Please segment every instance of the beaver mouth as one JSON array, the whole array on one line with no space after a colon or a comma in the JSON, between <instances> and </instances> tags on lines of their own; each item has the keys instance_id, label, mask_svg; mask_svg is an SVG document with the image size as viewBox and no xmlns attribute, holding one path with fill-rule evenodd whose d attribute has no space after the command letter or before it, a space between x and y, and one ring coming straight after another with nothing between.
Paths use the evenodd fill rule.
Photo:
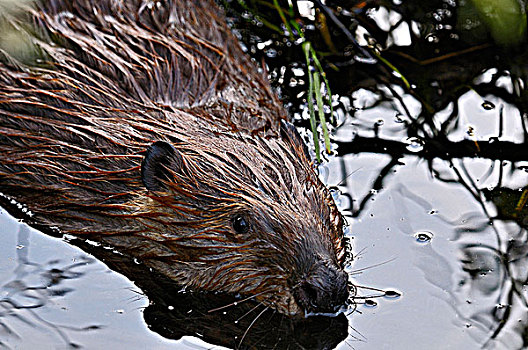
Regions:
<instances>
[{"instance_id":1,"label":"beaver mouth","mask_svg":"<svg viewBox=\"0 0 528 350\"><path fill-rule=\"evenodd\" d=\"M321 262L316 265L307 276L301 279L293 289L293 295L298 305L307 313L335 313L345 304L349 297L348 278L348 274L340 268L331 263L325 262Z\"/></svg>"}]
</instances>

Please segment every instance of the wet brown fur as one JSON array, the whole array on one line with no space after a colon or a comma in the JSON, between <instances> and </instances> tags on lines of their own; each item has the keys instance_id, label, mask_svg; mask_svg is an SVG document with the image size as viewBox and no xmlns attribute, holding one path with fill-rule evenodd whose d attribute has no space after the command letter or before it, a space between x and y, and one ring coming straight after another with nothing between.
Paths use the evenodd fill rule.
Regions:
<instances>
[{"instance_id":1,"label":"wet brown fur","mask_svg":"<svg viewBox=\"0 0 528 350\"><path fill-rule=\"evenodd\" d=\"M318 261L342 266L344 257L342 220L328 191L317 177L298 137L280 122L287 116L268 84L241 50L224 22L217 7L208 0L182 1L51 0L16 15L4 14L2 21L16 28L27 28L23 21L29 17L34 26L27 30L27 36L42 59L34 64L23 64L0 47L0 191L28 205L35 223L58 227L65 233L97 239L135 257L190 288L231 292L253 295L284 313L293 315L302 313L292 296L295 284ZM157 140L168 141L183 157L183 171L174 173L166 194L146 191L140 176L140 166L145 150ZM235 233L230 225L235 212L250 217L251 229L245 236Z\"/></svg>"}]
</instances>

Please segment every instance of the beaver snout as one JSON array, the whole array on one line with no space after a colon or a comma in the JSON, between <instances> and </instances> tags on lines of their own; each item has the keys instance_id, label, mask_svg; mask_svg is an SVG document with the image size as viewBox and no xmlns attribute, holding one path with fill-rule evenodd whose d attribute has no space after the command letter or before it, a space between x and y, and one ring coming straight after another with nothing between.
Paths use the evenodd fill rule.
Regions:
<instances>
[{"instance_id":1,"label":"beaver snout","mask_svg":"<svg viewBox=\"0 0 528 350\"><path fill-rule=\"evenodd\" d=\"M300 282L294 292L294 296L299 306L307 312L324 313L332 313L337 311L345 303L349 296L348 283L348 276L346 272L332 264L319 263L310 274Z\"/></svg>"}]
</instances>

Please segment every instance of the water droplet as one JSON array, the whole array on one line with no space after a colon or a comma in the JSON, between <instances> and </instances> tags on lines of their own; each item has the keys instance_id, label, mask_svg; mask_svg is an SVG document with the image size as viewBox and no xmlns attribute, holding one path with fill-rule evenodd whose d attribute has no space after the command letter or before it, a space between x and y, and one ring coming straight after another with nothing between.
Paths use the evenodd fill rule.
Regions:
<instances>
[{"instance_id":1,"label":"water droplet","mask_svg":"<svg viewBox=\"0 0 528 350\"><path fill-rule=\"evenodd\" d=\"M366 299L364 303L364 305L369 307L373 307L377 306L377 302L373 300L367 299Z\"/></svg>"},{"instance_id":2,"label":"water droplet","mask_svg":"<svg viewBox=\"0 0 528 350\"><path fill-rule=\"evenodd\" d=\"M331 194L334 199L340 196L342 193L340 189L337 187L333 186L328 188Z\"/></svg>"},{"instance_id":3,"label":"water droplet","mask_svg":"<svg viewBox=\"0 0 528 350\"><path fill-rule=\"evenodd\" d=\"M393 290L388 290L386 291L385 292L385 297L393 299L398 298L401 296L401 293L397 291Z\"/></svg>"},{"instance_id":4,"label":"water droplet","mask_svg":"<svg viewBox=\"0 0 528 350\"><path fill-rule=\"evenodd\" d=\"M379 126L377 127L384 125L384 121L383 119L379 119L375 122L375 126Z\"/></svg>"},{"instance_id":5,"label":"water droplet","mask_svg":"<svg viewBox=\"0 0 528 350\"><path fill-rule=\"evenodd\" d=\"M269 48L266 52L266 54L269 58L273 58L277 56L278 52L274 49L273 48Z\"/></svg>"},{"instance_id":6,"label":"water droplet","mask_svg":"<svg viewBox=\"0 0 528 350\"><path fill-rule=\"evenodd\" d=\"M437 43L439 42L439 38L435 35L434 34L430 34L426 36L426 40L430 43Z\"/></svg>"},{"instance_id":7,"label":"water droplet","mask_svg":"<svg viewBox=\"0 0 528 350\"><path fill-rule=\"evenodd\" d=\"M18 250L20 250L24 248L24 245L17 245L16 248Z\"/></svg>"},{"instance_id":8,"label":"water droplet","mask_svg":"<svg viewBox=\"0 0 528 350\"><path fill-rule=\"evenodd\" d=\"M466 329L467 328L470 328L472 325L469 323L465 324Z\"/></svg>"},{"instance_id":9,"label":"water droplet","mask_svg":"<svg viewBox=\"0 0 528 350\"><path fill-rule=\"evenodd\" d=\"M430 210L429 213L430 215L434 215L438 213L438 211L433 209L434 210Z\"/></svg>"},{"instance_id":10,"label":"water droplet","mask_svg":"<svg viewBox=\"0 0 528 350\"><path fill-rule=\"evenodd\" d=\"M377 62L377 60L373 58L367 57L369 58L359 56L355 55L357 56L354 56L354 60L359 63L370 64L376 64Z\"/></svg>"},{"instance_id":11,"label":"water droplet","mask_svg":"<svg viewBox=\"0 0 528 350\"><path fill-rule=\"evenodd\" d=\"M491 101L485 100L484 101L481 106L486 110L491 110L495 108L495 106Z\"/></svg>"},{"instance_id":12,"label":"water droplet","mask_svg":"<svg viewBox=\"0 0 528 350\"><path fill-rule=\"evenodd\" d=\"M123 314L125 311L123 309L119 309L114 311L119 314Z\"/></svg>"},{"instance_id":13,"label":"water droplet","mask_svg":"<svg viewBox=\"0 0 528 350\"><path fill-rule=\"evenodd\" d=\"M491 144L499 141L498 137L490 137L489 139L489 143Z\"/></svg>"},{"instance_id":14,"label":"water droplet","mask_svg":"<svg viewBox=\"0 0 528 350\"><path fill-rule=\"evenodd\" d=\"M421 139L417 137L407 137L403 142L407 144L407 145L406 149L411 152L416 153L422 151L424 147L424 141Z\"/></svg>"},{"instance_id":15,"label":"water droplet","mask_svg":"<svg viewBox=\"0 0 528 350\"><path fill-rule=\"evenodd\" d=\"M414 236L419 243L426 243L431 241L434 235L432 232L426 231L419 231L414 234Z\"/></svg>"}]
</instances>

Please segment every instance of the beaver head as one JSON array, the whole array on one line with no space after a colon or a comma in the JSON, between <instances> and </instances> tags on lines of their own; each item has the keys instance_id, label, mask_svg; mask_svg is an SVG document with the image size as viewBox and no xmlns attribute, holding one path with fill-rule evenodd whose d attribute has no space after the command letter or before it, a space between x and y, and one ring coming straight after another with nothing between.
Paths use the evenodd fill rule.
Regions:
<instances>
[{"instance_id":1,"label":"beaver head","mask_svg":"<svg viewBox=\"0 0 528 350\"><path fill-rule=\"evenodd\" d=\"M141 172L142 182L148 191L139 210L152 215L138 218L144 229L141 233L127 236L109 236L104 239L115 246L120 246L153 267L181 283L194 289L257 295L257 299L286 314L297 315L305 312L333 312L348 299L348 278L342 268L344 256L342 220L330 194L311 169L301 139L290 124L282 123L282 138L261 138L239 133L227 133L220 136L201 132L193 138L173 144L163 141L154 142L148 149L142 161Z\"/></svg>"}]
</instances>

